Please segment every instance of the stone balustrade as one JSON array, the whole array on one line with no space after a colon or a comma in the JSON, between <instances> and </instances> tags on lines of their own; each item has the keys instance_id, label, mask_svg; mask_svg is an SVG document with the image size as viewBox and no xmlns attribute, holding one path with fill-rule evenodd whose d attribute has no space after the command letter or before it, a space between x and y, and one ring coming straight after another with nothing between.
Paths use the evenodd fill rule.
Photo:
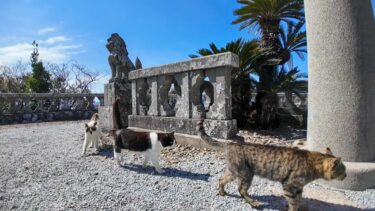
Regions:
<instances>
[{"instance_id":1,"label":"stone balustrade","mask_svg":"<svg viewBox=\"0 0 375 211\"><path fill-rule=\"evenodd\" d=\"M305 128L307 127L307 108L308 94L306 93L300 93L299 98L296 94L280 92L278 95L279 101L278 114L280 118L278 119L280 120L282 124L289 125L296 127L300 127ZM252 93L252 97L251 101L255 103L255 98L257 94L258 93Z\"/></svg>"},{"instance_id":2,"label":"stone balustrade","mask_svg":"<svg viewBox=\"0 0 375 211\"><path fill-rule=\"evenodd\" d=\"M204 125L207 133L213 137L227 139L234 137L237 131L236 120L232 119L231 90L231 71L239 66L239 61L237 55L230 53L224 53L215 55L197 58L181 62L150 68L132 71L128 74L131 81L132 97L132 113L128 118L130 127L167 131L174 131L185 134L196 135L196 127L202 111L205 110L207 118Z\"/></svg>"},{"instance_id":3,"label":"stone balustrade","mask_svg":"<svg viewBox=\"0 0 375 211\"><path fill-rule=\"evenodd\" d=\"M97 111L98 106L103 104L104 96L105 95L97 93L91 94L67 94L45 93L0 93L0 124L24 123L31 122L45 121L68 120L85 119L90 118L93 113Z\"/></svg>"}]
</instances>

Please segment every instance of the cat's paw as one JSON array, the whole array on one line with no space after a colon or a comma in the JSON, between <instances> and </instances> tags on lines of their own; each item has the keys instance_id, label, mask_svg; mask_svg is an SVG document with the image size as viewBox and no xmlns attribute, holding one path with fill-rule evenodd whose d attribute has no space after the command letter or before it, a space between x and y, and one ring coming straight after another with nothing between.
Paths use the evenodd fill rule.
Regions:
<instances>
[{"instance_id":1,"label":"cat's paw","mask_svg":"<svg viewBox=\"0 0 375 211\"><path fill-rule=\"evenodd\" d=\"M224 196L228 194L224 191L220 191L216 194L222 196Z\"/></svg>"},{"instance_id":2,"label":"cat's paw","mask_svg":"<svg viewBox=\"0 0 375 211\"><path fill-rule=\"evenodd\" d=\"M257 201L253 200L253 201L248 202L251 206L252 208L256 209L261 207L261 203Z\"/></svg>"}]
</instances>

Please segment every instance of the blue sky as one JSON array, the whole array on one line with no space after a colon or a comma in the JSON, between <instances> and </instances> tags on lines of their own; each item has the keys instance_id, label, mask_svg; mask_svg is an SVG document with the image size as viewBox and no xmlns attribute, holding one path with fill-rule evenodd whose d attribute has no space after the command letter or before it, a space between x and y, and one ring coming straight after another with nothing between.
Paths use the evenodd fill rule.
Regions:
<instances>
[{"instance_id":1,"label":"blue sky","mask_svg":"<svg viewBox=\"0 0 375 211\"><path fill-rule=\"evenodd\" d=\"M130 58L134 61L137 55L141 60L144 67L149 67L189 59L187 55L193 53L200 48L207 47L211 41L222 47L229 41L241 37L252 40L254 33L246 30L239 31L238 26L230 24L234 19L233 10L239 7L235 0L191 0L187 1L177 0L145 0L141 1L131 0L108 0L104 1L84 0L1 0L0 7L0 64L10 64L20 59L28 63L32 49L31 42L36 39L40 45L40 58L46 62L60 63L72 61L76 61L92 69L101 71L109 75L109 67L107 61L108 52L105 47L106 39L114 32L119 33L127 44ZM303 72L307 73L307 61L302 61L295 57L295 63ZM104 80L94 86L94 91L103 92L102 84ZM374 5L375 0L371 0Z\"/></svg>"}]
</instances>

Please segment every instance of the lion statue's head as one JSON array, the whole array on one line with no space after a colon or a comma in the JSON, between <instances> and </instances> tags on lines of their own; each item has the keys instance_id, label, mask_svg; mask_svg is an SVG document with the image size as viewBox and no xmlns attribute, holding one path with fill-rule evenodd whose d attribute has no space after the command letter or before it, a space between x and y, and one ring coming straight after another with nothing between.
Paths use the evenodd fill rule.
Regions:
<instances>
[{"instance_id":1,"label":"lion statue's head","mask_svg":"<svg viewBox=\"0 0 375 211\"><path fill-rule=\"evenodd\" d=\"M128 55L128 53L125 42L117 33L113 33L107 40L106 48L107 48L111 55L115 56L119 61L120 62L124 65L126 64L126 59Z\"/></svg>"}]
</instances>

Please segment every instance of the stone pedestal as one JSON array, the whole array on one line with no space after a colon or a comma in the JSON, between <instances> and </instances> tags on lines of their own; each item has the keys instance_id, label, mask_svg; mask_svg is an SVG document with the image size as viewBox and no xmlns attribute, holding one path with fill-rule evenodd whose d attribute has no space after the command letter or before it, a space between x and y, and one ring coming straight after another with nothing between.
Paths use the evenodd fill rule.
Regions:
<instances>
[{"instance_id":1,"label":"stone pedestal","mask_svg":"<svg viewBox=\"0 0 375 211\"><path fill-rule=\"evenodd\" d=\"M120 98L120 110L123 127L128 127L128 115L131 115L132 111L132 103L131 82L128 80L118 80L104 85L104 106L99 106L99 112L100 120L103 131L108 131L113 129L112 110L113 102L118 98Z\"/></svg>"},{"instance_id":2,"label":"stone pedestal","mask_svg":"<svg viewBox=\"0 0 375 211\"><path fill-rule=\"evenodd\" d=\"M347 0L306 0L305 5L309 61L308 59L309 81L308 116L308 130L307 145L311 150L322 151L325 147L330 147L335 155L343 158L346 163L348 176L344 181L327 183L334 186L347 189L359 190L375 186L375 79L375 26L372 8L370 0L353 1Z\"/></svg>"}]
</instances>

